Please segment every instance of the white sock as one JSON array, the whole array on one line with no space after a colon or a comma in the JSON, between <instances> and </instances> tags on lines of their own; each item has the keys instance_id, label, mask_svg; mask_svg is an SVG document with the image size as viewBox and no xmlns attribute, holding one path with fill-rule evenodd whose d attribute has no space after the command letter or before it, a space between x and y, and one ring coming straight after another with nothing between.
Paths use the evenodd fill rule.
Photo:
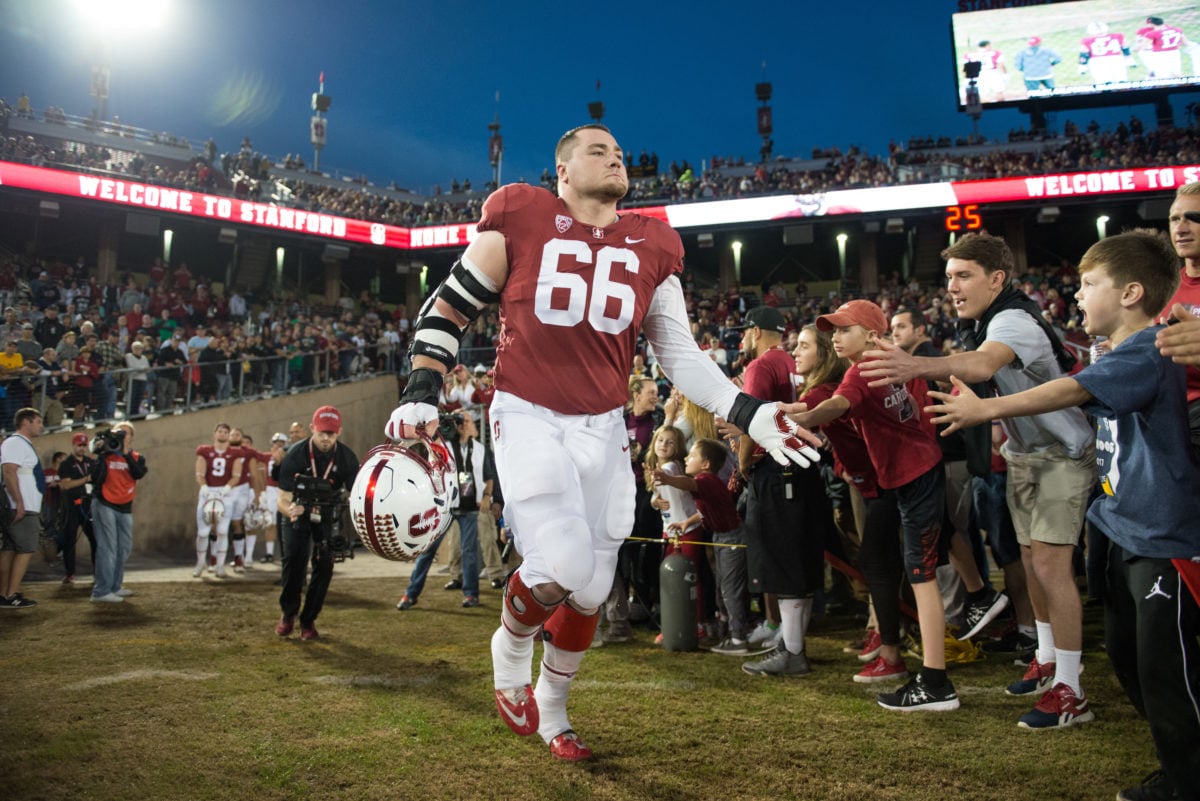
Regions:
<instances>
[{"instance_id":1,"label":"white sock","mask_svg":"<svg viewBox=\"0 0 1200 801\"><path fill-rule=\"evenodd\" d=\"M540 719L538 732L547 744L557 735L571 728L566 715L566 703L570 685L586 652L564 651L547 642L544 647L541 670L534 695L537 701Z\"/></svg>"},{"instance_id":2,"label":"white sock","mask_svg":"<svg viewBox=\"0 0 1200 801\"><path fill-rule=\"evenodd\" d=\"M274 540L268 540L265 544L266 555L274 555L275 549L275 544L276 544Z\"/></svg>"},{"instance_id":3,"label":"white sock","mask_svg":"<svg viewBox=\"0 0 1200 801\"><path fill-rule=\"evenodd\" d=\"M1051 623L1039 620L1035 620L1035 624L1037 631L1038 644L1036 654L1036 658L1039 664L1045 665L1054 661L1056 657L1053 633Z\"/></svg>"},{"instance_id":4,"label":"white sock","mask_svg":"<svg viewBox=\"0 0 1200 801\"><path fill-rule=\"evenodd\" d=\"M805 636L808 622L811 616L812 599L789 598L780 598L779 603L781 618L780 627L784 644L788 651L793 654L799 654L805 650Z\"/></svg>"},{"instance_id":5,"label":"white sock","mask_svg":"<svg viewBox=\"0 0 1200 801\"><path fill-rule=\"evenodd\" d=\"M534 631L522 637L517 637L502 624L492 636L491 647L493 662L494 688L505 690L523 687L532 683L532 659L534 648Z\"/></svg>"},{"instance_id":6,"label":"white sock","mask_svg":"<svg viewBox=\"0 0 1200 801\"><path fill-rule=\"evenodd\" d=\"M243 538L233 540L233 551L234 557L244 557L245 549L245 539Z\"/></svg>"},{"instance_id":7,"label":"white sock","mask_svg":"<svg viewBox=\"0 0 1200 801\"><path fill-rule=\"evenodd\" d=\"M196 537L197 566L205 566L207 562L209 543L209 539L207 534Z\"/></svg>"},{"instance_id":8,"label":"white sock","mask_svg":"<svg viewBox=\"0 0 1200 801\"><path fill-rule=\"evenodd\" d=\"M1080 680L1081 651L1069 651L1055 648L1056 671L1053 684L1063 683L1068 685L1078 695L1082 695Z\"/></svg>"},{"instance_id":9,"label":"white sock","mask_svg":"<svg viewBox=\"0 0 1200 801\"><path fill-rule=\"evenodd\" d=\"M257 535L247 533L245 541L245 559L247 562L252 561L255 547L257 539Z\"/></svg>"},{"instance_id":10,"label":"white sock","mask_svg":"<svg viewBox=\"0 0 1200 801\"><path fill-rule=\"evenodd\" d=\"M228 547L228 535L218 535L218 537L215 548L216 549L217 565L219 569L222 569L227 557Z\"/></svg>"}]
</instances>

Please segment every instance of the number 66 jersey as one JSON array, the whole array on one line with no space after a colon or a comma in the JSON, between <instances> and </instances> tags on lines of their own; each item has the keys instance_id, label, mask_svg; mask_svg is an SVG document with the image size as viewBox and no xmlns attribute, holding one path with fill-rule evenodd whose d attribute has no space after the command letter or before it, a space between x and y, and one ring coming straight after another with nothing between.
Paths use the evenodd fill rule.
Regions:
<instances>
[{"instance_id":1,"label":"number 66 jersey","mask_svg":"<svg viewBox=\"0 0 1200 801\"><path fill-rule=\"evenodd\" d=\"M485 201L478 231L497 231L505 236L509 273L499 301L501 329L495 368L495 387L565 415L599 414L621 407L627 400L629 375L639 330L657 287L671 276L682 271L683 246L677 233L661 220L629 213L602 229L571 218L565 203L547 190L522 184L502 186Z\"/></svg>"}]
</instances>

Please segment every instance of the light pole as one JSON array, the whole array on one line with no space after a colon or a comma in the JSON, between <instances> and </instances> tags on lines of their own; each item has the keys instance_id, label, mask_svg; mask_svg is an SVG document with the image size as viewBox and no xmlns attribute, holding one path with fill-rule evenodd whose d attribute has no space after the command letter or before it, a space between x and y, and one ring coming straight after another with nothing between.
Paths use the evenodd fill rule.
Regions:
<instances>
[{"instance_id":1,"label":"light pole","mask_svg":"<svg viewBox=\"0 0 1200 801\"><path fill-rule=\"evenodd\" d=\"M1099 240L1105 239L1107 235L1106 230L1107 224L1110 218L1106 215L1097 216L1096 223L1097 236Z\"/></svg>"},{"instance_id":2,"label":"light pole","mask_svg":"<svg viewBox=\"0 0 1200 801\"><path fill-rule=\"evenodd\" d=\"M743 245L742 241L735 240L731 244L734 260L735 279L739 288L741 284L741 257Z\"/></svg>"},{"instance_id":3,"label":"light pole","mask_svg":"<svg viewBox=\"0 0 1200 801\"><path fill-rule=\"evenodd\" d=\"M844 233L839 233L836 237L839 263L840 278L844 282L846 275L846 244L848 239L848 235Z\"/></svg>"}]
</instances>

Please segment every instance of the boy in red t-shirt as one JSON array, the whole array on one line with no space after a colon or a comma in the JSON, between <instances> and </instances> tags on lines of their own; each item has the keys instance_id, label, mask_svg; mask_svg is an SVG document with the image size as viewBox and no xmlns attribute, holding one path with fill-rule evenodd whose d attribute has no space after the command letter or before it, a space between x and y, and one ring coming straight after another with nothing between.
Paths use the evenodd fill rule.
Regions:
<instances>
[{"instance_id":1,"label":"boy in red t-shirt","mask_svg":"<svg viewBox=\"0 0 1200 801\"><path fill-rule=\"evenodd\" d=\"M796 422L811 428L845 416L857 420L882 493L893 494L900 512L903 535L903 565L916 599L925 662L922 670L897 692L880 694L876 699L883 708L899 711L949 711L959 707L958 695L946 675L944 654L945 616L936 579L946 481L933 425L920 414L926 399L923 381L872 388L861 374L857 363L889 329L881 307L867 300L851 300L832 313L817 318L818 329L833 332L833 349L852 363L832 397L809 410L790 416Z\"/></svg>"},{"instance_id":2,"label":"boy in red t-shirt","mask_svg":"<svg viewBox=\"0 0 1200 801\"><path fill-rule=\"evenodd\" d=\"M728 616L729 634L724 640L711 648L714 653L742 656L748 654L749 603L745 549L740 546L739 528L740 524L733 497L726 484L717 475L727 460L728 450L722 443L712 439L697 439L684 460L685 475L675 476L658 469L654 473L654 481L691 493L694 497L700 520L718 546L715 552L717 585ZM683 522L684 530L691 523L690 519Z\"/></svg>"}]
</instances>

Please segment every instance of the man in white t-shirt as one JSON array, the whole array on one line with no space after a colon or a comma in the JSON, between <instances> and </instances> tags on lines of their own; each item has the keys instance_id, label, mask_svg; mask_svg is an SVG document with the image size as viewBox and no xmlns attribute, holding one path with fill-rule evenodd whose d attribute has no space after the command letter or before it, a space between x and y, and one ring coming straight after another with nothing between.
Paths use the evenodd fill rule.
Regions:
<instances>
[{"instance_id":1,"label":"man in white t-shirt","mask_svg":"<svg viewBox=\"0 0 1200 801\"><path fill-rule=\"evenodd\" d=\"M0 444L0 468L6 493L6 517L8 522L3 533L3 543L0 552L0 609L23 609L35 606L38 602L25 598L18 590L31 558L37 547L41 528L40 517L44 479L38 454L31 441L43 431L42 414L33 408L22 408L16 412L14 422L15 433Z\"/></svg>"}]
</instances>

